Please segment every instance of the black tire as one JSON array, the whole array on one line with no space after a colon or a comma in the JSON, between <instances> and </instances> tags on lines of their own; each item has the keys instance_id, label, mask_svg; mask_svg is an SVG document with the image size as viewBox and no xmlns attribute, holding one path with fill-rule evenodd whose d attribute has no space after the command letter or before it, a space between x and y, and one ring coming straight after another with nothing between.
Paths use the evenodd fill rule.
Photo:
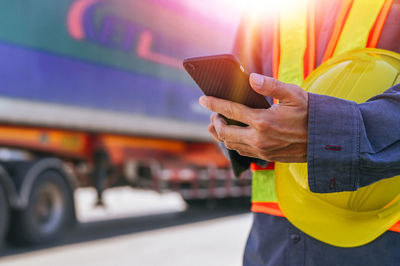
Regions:
<instances>
[{"instance_id":1,"label":"black tire","mask_svg":"<svg viewBox=\"0 0 400 266\"><path fill-rule=\"evenodd\" d=\"M0 245L1 247L4 243L4 239L8 230L10 214L8 199L4 189L0 183Z\"/></svg>"},{"instance_id":2,"label":"black tire","mask_svg":"<svg viewBox=\"0 0 400 266\"><path fill-rule=\"evenodd\" d=\"M58 239L70 230L75 221L74 208L74 202L72 192L70 187L60 173L55 170L46 170L39 175L33 184L27 208L12 212L12 220L9 238L10 242L19 245L31 245L47 243Z\"/></svg>"}]
</instances>

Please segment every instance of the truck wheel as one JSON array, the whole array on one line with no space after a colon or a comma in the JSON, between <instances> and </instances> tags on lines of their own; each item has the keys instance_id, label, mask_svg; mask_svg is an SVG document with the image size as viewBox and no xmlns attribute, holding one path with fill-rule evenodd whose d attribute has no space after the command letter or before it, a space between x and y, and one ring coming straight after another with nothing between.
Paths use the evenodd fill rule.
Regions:
<instances>
[{"instance_id":1,"label":"truck wheel","mask_svg":"<svg viewBox=\"0 0 400 266\"><path fill-rule=\"evenodd\" d=\"M5 235L6 235L9 223L9 215L10 217L9 209L8 200L5 192L4 189L0 183L0 246L4 245L3 244Z\"/></svg>"},{"instance_id":2,"label":"truck wheel","mask_svg":"<svg viewBox=\"0 0 400 266\"><path fill-rule=\"evenodd\" d=\"M58 171L52 170L47 170L39 174L32 187L28 205L24 210L19 210L14 212L12 218L10 241L22 245L28 245L39 244L54 241L70 230L75 219L74 213L74 204L72 192L64 179Z\"/></svg>"}]
</instances>

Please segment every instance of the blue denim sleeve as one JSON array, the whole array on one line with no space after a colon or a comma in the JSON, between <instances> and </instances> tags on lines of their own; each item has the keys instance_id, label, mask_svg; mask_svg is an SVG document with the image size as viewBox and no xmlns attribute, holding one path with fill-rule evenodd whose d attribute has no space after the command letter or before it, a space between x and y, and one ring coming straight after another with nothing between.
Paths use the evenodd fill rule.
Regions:
<instances>
[{"instance_id":1,"label":"blue denim sleeve","mask_svg":"<svg viewBox=\"0 0 400 266\"><path fill-rule=\"evenodd\" d=\"M309 122L308 151L308 178L310 190L319 193L324 193L346 191L353 191L382 179L392 177L400 174L400 84L360 104L342 99L309 93Z\"/></svg>"}]
</instances>

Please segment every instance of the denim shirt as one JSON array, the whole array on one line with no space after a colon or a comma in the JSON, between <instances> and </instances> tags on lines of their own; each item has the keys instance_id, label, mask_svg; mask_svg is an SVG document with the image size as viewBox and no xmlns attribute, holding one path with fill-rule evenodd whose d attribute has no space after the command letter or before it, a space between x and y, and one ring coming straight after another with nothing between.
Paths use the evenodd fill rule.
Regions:
<instances>
[{"instance_id":1,"label":"denim shirt","mask_svg":"<svg viewBox=\"0 0 400 266\"><path fill-rule=\"evenodd\" d=\"M392 177L400 174L400 84L399 84L361 104L323 95L309 94L308 159L309 186L311 191L319 193L349 191L353 191L382 179Z\"/></svg>"},{"instance_id":2,"label":"denim shirt","mask_svg":"<svg viewBox=\"0 0 400 266\"><path fill-rule=\"evenodd\" d=\"M309 185L311 190L315 192L330 192L355 190L384 178L400 175L400 85L397 85L361 104L323 95L309 94L309 118L308 159ZM332 246L319 241L303 233L284 218L261 213L254 213L254 220L244 254L244 265L248 266L259 265L376 265L400 265L400 233L388 231L372 242L360 247L350 248L341 248ZM332 187L332 178L336 179ZM230 158L236 161L240 158Z\"/></svg>"},{"instance_id":3,"label":"denim shirt","mask_svg":"<svg viewBox=\"0 0 400 266\"><path fill-rule=\"evenodd\" d=\"M253 223L246 246L243 261L243 266L351 266L391 266L400 265L400 233L389 231L386 232L375 240L363 246L351 248L343 248L332 246L317 240L305 234L288 222L287 219L262 213L254 213L254 218Z\"/></svg>"}]
</instances>

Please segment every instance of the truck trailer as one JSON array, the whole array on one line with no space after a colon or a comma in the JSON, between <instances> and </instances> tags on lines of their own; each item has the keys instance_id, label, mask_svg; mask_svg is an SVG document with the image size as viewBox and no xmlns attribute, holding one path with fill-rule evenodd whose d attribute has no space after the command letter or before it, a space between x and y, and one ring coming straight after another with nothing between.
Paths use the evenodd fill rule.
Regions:
<instances>
[{"instance_id":1,"label":"truck trailer","mask_svg":"<svg viewBox=\"0 0 400 266\"><path fill-rule=\"evenodd\" d=\"M99 205L103 189L117 186L128 186L161 192L177 190L188 203L204 200L250 196L250 179L246 176L240 179L234 178L227 160L208 134L207 128L209 113L197 104L200 91L183 70L182 61L185 57L230 52L239 18L239 10L226 9L231 1L225 1L225 10L221 13L222 1L128 0L31 0L27 1L0 1L0 240L6 238L15 243L24 244L37 244L55 240L70 230L75 222L74 190L79 187L96 187Z\"/></svg>"}]
</instances>

